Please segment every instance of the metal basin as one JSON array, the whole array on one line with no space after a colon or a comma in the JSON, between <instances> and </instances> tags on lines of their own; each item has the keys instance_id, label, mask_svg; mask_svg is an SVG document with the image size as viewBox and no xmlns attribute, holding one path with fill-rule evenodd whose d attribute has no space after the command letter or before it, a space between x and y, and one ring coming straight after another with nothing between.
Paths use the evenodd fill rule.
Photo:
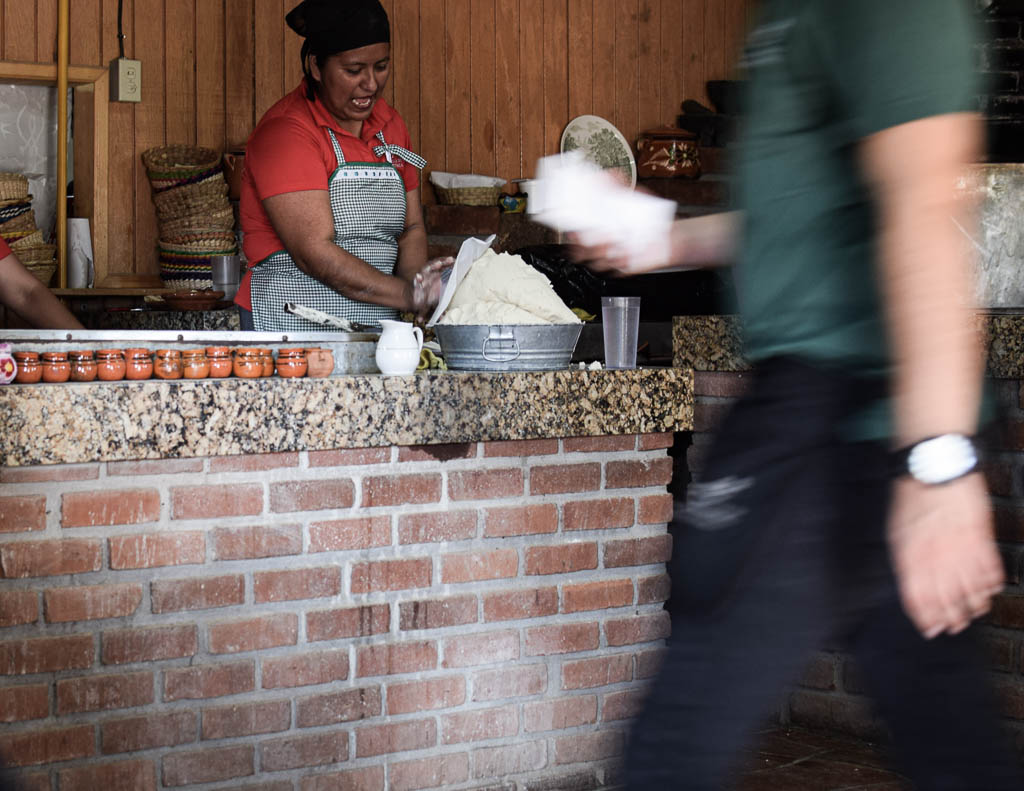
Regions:
<instances>
[{"instance_id":1,"label":"metal basin","mask_svg":"<svg viewBox=\"0 0 1024 791\"><path fill-rule=\"evenodd\" d=\"M521 371L564 370L569 366L573 352L582 330L582 324L536 325L450 325L438 324L433 327L448 367L453 370L500 372Z\"/></svg>"}]
</instances>

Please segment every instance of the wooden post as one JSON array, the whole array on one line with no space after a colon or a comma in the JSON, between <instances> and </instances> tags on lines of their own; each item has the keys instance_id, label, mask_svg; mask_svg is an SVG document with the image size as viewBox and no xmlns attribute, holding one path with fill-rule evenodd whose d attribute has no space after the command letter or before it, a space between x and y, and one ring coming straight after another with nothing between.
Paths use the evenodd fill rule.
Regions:
<instances>
[{"instance_id":1,"label":"wooden post","mask_svg":"<svg viewBox=\"0 0 1024 791\"><path fill-rule=\"evenodd\" d=\"M69 55L69 0L59 0L58 8L57 49L57 111L58 119L57 142L57 187L56 236L59 288L67 287L67 167L68 145L68 77Z\"/></svg>"}]
</instances>

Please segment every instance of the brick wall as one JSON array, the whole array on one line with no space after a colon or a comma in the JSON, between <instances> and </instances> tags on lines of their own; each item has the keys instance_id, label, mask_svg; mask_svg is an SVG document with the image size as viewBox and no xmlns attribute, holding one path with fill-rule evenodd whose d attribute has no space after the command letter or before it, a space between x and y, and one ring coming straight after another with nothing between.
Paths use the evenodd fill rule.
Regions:
<instances>
[{"instance_id":1,"label":"brick wall","mask_svg":"<svg viewBox=\"0 0 1024 791\"><path fill-rule=\"evenodd\" d=\"M1006 562L1008 584L981 627L990 658L990 668L999 694L1007 727L1024 756L1024 587L1021 582L1024 565L1024 382L1013 380L990 380L999 402L999 418L986 471L992 499L999 542ZM854 661L837 646L813 657L800 683L781 704L779 718L784 723L828 728L868 738L885 739L885 728L875 714ZM689 475L698 475L715 426L746 386L750 376L742 373L694 372L695 396L694 429L686 455L688 471L676 475L684 479Z\"/></svg>"},{"instance_id":2,"label":"brick wall","mask_svg":"<svg viewBox=\"0 0 1024 791\"><path fill-rule=\"evenodd\" d=\"M645 435L58 466L0 469L0 753L29 789L137 791L190 788L308 791L335 789L592 789L608 784L628 726L668 631L666 600L671 435Z\"/></svg>"}]
</instances>

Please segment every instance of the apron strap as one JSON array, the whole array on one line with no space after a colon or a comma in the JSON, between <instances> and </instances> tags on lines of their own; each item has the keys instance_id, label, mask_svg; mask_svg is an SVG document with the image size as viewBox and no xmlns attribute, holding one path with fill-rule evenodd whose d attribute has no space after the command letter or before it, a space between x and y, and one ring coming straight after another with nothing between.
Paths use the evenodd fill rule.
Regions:
<instances>
[{"instance_id":1,"label":"apron strap","mask_svg":"<svg viewBox=\"0 0 1024 791\"><path fill-rule=\"evenodd\" d=\"M337 167L341 167L347 163L341 147L333 131L329 128L327 129L337 161Z\"/></svg>"},{"instance_id":2,"label":"apron strap","mask_svg":"<svg viewBox=\"0 0 1024 791\"><path fill-rule=\"evenodd\" d=\"M384 156L390 165L392 162L392 155L396 155L400 157L408 163L421 170L427 165L427 161L422 157L397 144L390 144L386 142L382 132L379 131L375 136L381 141L381 145L375 146L373 150L374 155L379 157Z\"/></svg>"}]
</instances>

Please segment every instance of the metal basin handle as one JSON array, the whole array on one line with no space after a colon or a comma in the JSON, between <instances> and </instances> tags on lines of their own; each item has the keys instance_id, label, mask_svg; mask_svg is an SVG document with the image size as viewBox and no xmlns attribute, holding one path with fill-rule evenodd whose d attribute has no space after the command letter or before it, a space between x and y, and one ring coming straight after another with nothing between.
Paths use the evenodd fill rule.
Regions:
<instances>
[{"instance_id":1,"label":"metal basin handle","mask_svg":"<svg viewBox=\"0 0 1024 791\"><path fill-rule=\"evenodd\" d=\"M482 341L481 348L481 356L489 362L509 362L518 358L521 352L519 344L513 332L510 331L505 333L498 331L496 334L492 328L491 334ZM488 356L488 345L492 342L501 342L503 341L511 341L513 346L512 350L506 351L498 350L498 356Z\"/></svg>"}]
</instances>

